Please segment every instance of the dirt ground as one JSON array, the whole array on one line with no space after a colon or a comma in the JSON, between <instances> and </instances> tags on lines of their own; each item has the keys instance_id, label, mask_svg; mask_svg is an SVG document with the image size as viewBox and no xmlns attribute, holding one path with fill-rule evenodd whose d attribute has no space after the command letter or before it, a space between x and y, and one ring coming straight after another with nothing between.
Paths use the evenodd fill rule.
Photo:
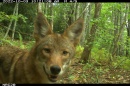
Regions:
<instances>
[{"instance_id":1,"label":"dirt ground","mask_svg":"<svg viewBox=\"0 0 130 86\"><path fill-rule=\"evenodd\" d=\"M130 84L130 70L124 70L119 68L113 69L115 68L108 68L108 65L99 66L99 65L90 66L86 66L86 67L85 69L85 65L82 64L77 61L79 60L75 60L69 69L69 70L63 77L59 82L63 84L69 84L67 83L74 84L99 84L99 83L104 84L108 84L106 83L112 84L110 83L115 84Z\"/></svg>"}]
</instances>

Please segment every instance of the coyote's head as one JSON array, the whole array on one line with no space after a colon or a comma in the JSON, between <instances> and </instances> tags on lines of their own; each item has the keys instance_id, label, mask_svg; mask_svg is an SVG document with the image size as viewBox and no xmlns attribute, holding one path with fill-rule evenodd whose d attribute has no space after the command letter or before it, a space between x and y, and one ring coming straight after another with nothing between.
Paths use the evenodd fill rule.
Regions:
<instances>
[{"instance_id":1,"label":"coyote's head","mask_svg":"<svg viewBox=\"0 0 130 86\"><path fill-rule=\"evenodd\" d=\"M42 75L42 72L45 77L46 77L48 81L52 82L56 82L59 77L64 73L66 69L69 65L71 60L74 55L75 51L75 48L78 43L80 39L83 28L83 20L81 19L79 19L66 29L63 34L61 34L53 33L52 29L47 20L41 12L39 12L36 18L35 23L34 33L34 37L36 41L35 51L36 63L39 67Z\"/></svg>"}]
</instances>

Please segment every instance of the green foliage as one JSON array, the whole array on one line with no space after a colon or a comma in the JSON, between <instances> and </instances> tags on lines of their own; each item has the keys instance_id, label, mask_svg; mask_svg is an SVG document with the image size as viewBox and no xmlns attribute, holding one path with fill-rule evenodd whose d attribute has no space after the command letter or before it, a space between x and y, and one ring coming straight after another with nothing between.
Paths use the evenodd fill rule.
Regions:
<instances>
[{"instance_id":1,"label":"green foliage","mask_svg":"<svg viewBox=\"0 0 130 86\"><path fill-rule=\"evenodd\" d=\"M13 43L9 40L1 39L1 44L0 45L9 45L13 46L15 44Z\"/></svg>"},{"instance_id":2,"label":"green foliage","mask_svg":"<svg viewBox=\"0 0 130 86\"><path fill-rule=\"evenodd\" d=\"M91 57L93 58L96 63L97 61L97 64L102 65L107 65L108 62L109 64L109 59L110 59L108 51L104 48L100 49L94 48L92 50L91 56L92 55Z\"/></svg>"},{"instance_id":3,"label":"green foliage","mask_svg":"<svg viewBox=\"0 0 130 86\"><path fill-rule=\"evenodd\" d=\"M130 70L130 59L127 57L118 57L117 59L116 57L112 63L113 67L116 68L122 68L126 70Z\"/></svg>"},{"instance_id":4,"label":"green foliage","mask_svg":"<svg viewBox=\"0 0 130 86\"><path fill-rule=\"evenodd\" d=\"M25 24L28 18L24 16L21 14L20 15L19 13L18 18L21 18L22 19Z\"/></svg>"},{"instance_id":5,"label":"green foliage","mask_svg":"<svg viewBox=\"0 0 130 86\"><path fill-rule=\"evenodd\" d=\"M20 33L19 34L20 45L20 48L24 48L23 42L22 41L22 37Z\"/></svg>"},{"instance_id":6,"label":"green foliage","mask_svg":"<svg viewBox=\"0 0 130 86\"><path fill-rule=\"evenodd\" d=\"M9 20L10 17L4 12L0 12L0 22L2 22L4 20Z\"/></svg>"},{"instance_id":7,"label":"green foliage","mask_svg":"<svg viewBox=\"0 0 130 86\"><path fill-rule=\"evenodd\" d=\"M96 34L95 43L95 47L102 48L104 48L109 49L110 45L111 44L114 37L112 36L114 35L110 35L114 33L113 32L114 25L112 21L111 23L111 19L112 15L111 16L112 12L111 9L113 8L110 6L114 4L112 3L108 3L110 4L104 3L103 3L100 17L98 20L99 20L98 23L99 21L98 26L98 28Z\"/></svg>"},{"instance_id":8,"label":"green foliage","mask_svg":"<svg viewBox=\"0 0 130 86\"><path fill-rule=\"evenodd\" d=\"M34 41L30 41L26 42L27 41L24 42L21 34L19 32L19 40L15 40L13 41L9 39L1 39L0 42L0 46L8 45L11 46L16 46L22 49L26 49L30 50L34 44L35 42Z\"/></svg>"},{"instance_id":9,"label":"green foliage","mask_svg":"<svg viewBox=\"0 0 130 86\"><path fill-rule=\"evenodd\" d=\"M0 21L2 21L2 24L7 27L8 26L11 19L13 20L17 20L18 22L17 21L16 31L19 32L19 33L15 33L15 37L13 38L18 39L19 39L19 34L20 33L22 36L24 40L32 40L32 38L33 37L29 36L24 35L29 33L29 35L32 34L33 29L31 28L33 28L34 18L36 16L35 12L36 14L36 10L35 7L36 9L36 4L32 3L27 4L23 3L20 3L19 5L18 16L13 15L13 11L15 6L14 2L13 4L5 4L7 3L3 4L0 8L1 12L0 13ZM13 26L12 24L11 29L9 33L10 34L13 32L11 31L13 27ZM6 32L7 28L5 28L4 32ZM32 10L29 10L30 9Z\"/></svg>"},{"instance_id":10,"label":"green foliage","mask_svg":"<svg viewBox=\"0 0 130 86\"><path fill-rule=\"evenodd\" d=\"M130 70L130 59L126 59L123 63L122 68L127 69L125 70Z\"/></svg>"},{"instance_id":11,"label":"green foliage","mask_svg":"<svg viewBox=\"0 0 130 86\"><path fill-rule=\"evenodd\" d=\"M68 28L69 24L68 26L68 22L67 24L69 18L67 18L73 15L71 13L67 13L72 10L71 7L72 4L70 3L59 3L61 4L57 4L53 6L53 10L55 10L54 13L54 31L59 33L63 33L64 29Z\"/></svg>"},{"instance_id":12,"label":"green foliage","mask_svg":"<svg viewBox=\"0 0 130 86\"><path fill-rule=\"evenodd\" d=\"M76 53L75 57L78 58L80 58L82 54L84 47L83 47L79 45L76 47Z\"/></svg>"},{"instance_id":13,"label":"green foliage","mask_svg":"<svg viewBox=\"0 0 130 86\"><path fill-rule=\"evenodd\" d=\"M26 43L26 47L29 51L31 49L35 42L36 41L29 41Z\"/></svg>"}]
</instances>

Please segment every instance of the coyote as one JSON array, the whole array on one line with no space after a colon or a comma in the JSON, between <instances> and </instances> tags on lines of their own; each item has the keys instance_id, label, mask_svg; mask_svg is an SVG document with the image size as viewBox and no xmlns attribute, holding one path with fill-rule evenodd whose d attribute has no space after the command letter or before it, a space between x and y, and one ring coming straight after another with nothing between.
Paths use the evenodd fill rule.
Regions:
<instances>
[{"instance_id":1,"label":"coyote","mask_svg":"<svg viewBox=\"0 0 130 86\"><path fill-rule=\"evenodd\" d=\"M34 23L34 30L33 35L35 39L35 43L33 47L32 47L30 51L24 50L11 46L10 47L4 46L6 47L2 46L0 48L0 83L17 83L22 84L31 83L29 84L38 83L36 84L45 83L56 83L56 82L65 72L69 66L70 63L72 58L74 57L75 52L75 48L79 41L83 30L83 19L80 18L67 28L62 34L54 33L46 18L45 17L42 12L38 12Z\"/></svg>"}]
</instances>

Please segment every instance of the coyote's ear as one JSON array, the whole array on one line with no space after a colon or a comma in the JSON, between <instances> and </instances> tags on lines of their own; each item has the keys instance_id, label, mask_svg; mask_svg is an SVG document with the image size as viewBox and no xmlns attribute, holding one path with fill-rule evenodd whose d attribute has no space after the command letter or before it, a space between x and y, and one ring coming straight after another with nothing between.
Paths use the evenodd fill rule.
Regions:
<instances>
[{"instance_id":1,"label":"coyote's ear","mask_svg":"<svg viewBox=\"0 0 130 86\"><path fill-rule=\"evenodd\" d=\"M49 24L47 20L44 15L40 12L38 12L37 16L34 23L34 34L33 34L36 41L36 42L40 40L39 39L47 35L48 34L54 33L52 31L52 29Z\"/></svg>"},{"instance_id":2,"label":"coyote's ear","mask_svg":"<svg viewBox=\"0 0 130 86\"><path fill-rule=\"evenodd\" d=\"M81 19L79 19L72 24L72 25L67 28L63 34L65 36L69 38L74 44L75 47L78 43L80 39L82 31L83 31L83 19L79 18Z\"/></svg>"}]
</instances>

